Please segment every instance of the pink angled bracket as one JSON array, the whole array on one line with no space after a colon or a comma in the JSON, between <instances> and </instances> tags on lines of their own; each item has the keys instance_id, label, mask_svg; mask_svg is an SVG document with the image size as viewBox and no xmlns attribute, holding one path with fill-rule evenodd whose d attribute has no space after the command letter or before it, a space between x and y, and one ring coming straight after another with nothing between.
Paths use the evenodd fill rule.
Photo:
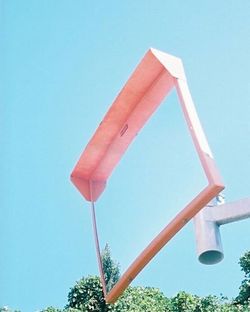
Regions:
<instances>
[{"instance_id":1,"label":"pink angled bracket","mask_svg":"<svg viewBox=\"0 0 250 312\"><path fill-rule=\"evenodd\" d=\"M96 236L96 245L100 271L106 302L113 304L131 282L138 274L171 238L210 201L225 188L222 181L198 117L190 94L181 60L173 56L151 48L143 58L115 100L79 159L71 175L71 180L84 197L93 204L104 190L108 178L133 139L171 90L176 88L188 128L209 184L176 215L173 219L150 243L135 260L107 295L101 261L95 219L93 220Z\"/></svg>"}]
</instances>

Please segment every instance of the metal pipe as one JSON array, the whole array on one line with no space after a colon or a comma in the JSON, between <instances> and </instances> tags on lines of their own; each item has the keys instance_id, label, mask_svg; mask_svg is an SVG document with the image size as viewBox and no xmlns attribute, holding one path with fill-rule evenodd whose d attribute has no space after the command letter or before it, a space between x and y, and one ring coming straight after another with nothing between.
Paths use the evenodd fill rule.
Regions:
<instances>
[{"instance_id":1,"label":"metal pipe","mask_svg":"<svg viewBox=\"0 0 250 312\"><path fill-rule=\"evenodd\" d=\"M195 231L196 243L197 252L199 261L203 264L211 265L220 262L224 256L219 227L217 223L210 220L210 206L208 205L199 212L194 218Z\"/></svg>"},{"instance_id":2,"label":"metal pipe","mask_svg":"<svg viewBox=\"0 0 250 312\"><path fill-rule=\"evenodd\" d=\"M194 221L197 253L199 261L204 264L215 264L221 261L224 257L222 244L221 239L220 230L220 226L226 224L248 218L250 217L250 198L246 198L230 203L223 203L217 199L212 201L194 217Z\"/></svg>"},{"instance_id":3,"label":"metal pipe","mask_svg":"<svg viewBox=\"0 0 250 312\"><path fill-rule=\"evenodd\" d=\"M217 208L218 207L214 207L210 208L211 212L211 219L219 225L222 225L241 220L245 219L250 217L250 198L246 198L234 202L226 203Z\"/></svg>"}]
</instances>

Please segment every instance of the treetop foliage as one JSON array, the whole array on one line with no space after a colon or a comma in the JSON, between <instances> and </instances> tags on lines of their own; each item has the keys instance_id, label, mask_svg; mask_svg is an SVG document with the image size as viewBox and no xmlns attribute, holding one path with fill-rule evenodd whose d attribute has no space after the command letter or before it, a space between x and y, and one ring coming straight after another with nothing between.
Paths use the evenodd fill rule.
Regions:
<instances>
[{"instance_id":1,"label":"treetop foliage","mask_svg":"<svg viewBox=\"0 0 250 312\"><path fill-rule=\"evenodd\" d=\"M120 276L119 264L112 259L111 256L111 252L108 244L106 244L104 249L101 254L104 277L106 285L107 292L109 292L116 283L119 280Z\"/></svg>"},{"instance_id":2,"label":"treetop foliage","mask_svg":"<svg viewBox=\"0 0 250 312\"><path fill-rule=\"evenodd\" d=\"M75 284L70 290L68 297L68 304L64 309L60 309L52 307L49 307L39 312L250 312L250 250L240 258L239 262L241 269L245 275L239 290L239 294L233 301L223 297L211 296L201 297L181 291L171 298L166 297L159 289L151 287L138 287L129 286L120 298L113 304L106 304L103 294L100 278L96 276L92 276L84 277ZM102 254L103 267L105 274L105 280L109 291L117 281L120 275L118 263L114 262L111 257L110 249L107 244ZM0 312L21 312L12 310L7 307L2 307Z\"/></svg>"},{"instance_id":3,"label":"treetop foliage","mask_svg":"<svg viewBox=\"0 0 250 312\"><path fill-rule=\"evenodd\" d=\"M247 278L250 278L250 251L246 252L240 259L239 262L241 269L245 274L246 279Z\"/></svg>"},{"instance_id":4,"label":"treetop foliage","mask_svg":"<svg viewBox=\"0 0 250 312\"><path fill-rule=\"evenodd\" d=\"M240 288L239 289L239 294L235 299L235 303L237 304L246 305L250 303L250 251L248 251L240 258L239 262L241 269L245 274L245 277L241 284Z\"/></svg>"}]
</instances>

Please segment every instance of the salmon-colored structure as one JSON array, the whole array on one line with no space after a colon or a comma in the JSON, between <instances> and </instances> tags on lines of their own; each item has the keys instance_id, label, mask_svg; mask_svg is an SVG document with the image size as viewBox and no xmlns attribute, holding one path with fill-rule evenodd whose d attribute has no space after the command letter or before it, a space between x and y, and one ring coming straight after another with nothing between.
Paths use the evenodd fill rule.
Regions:
<instances>
[{"instance_id":1,"label":"salmon-colored structure","mask_svg":"<svg viewBox=\"0 0 250 312\"><path fill-rule=\"evenodd\" d=\"M211 200L223 190L224 186L214 160L199 120L190 94L181 60L173 56L151 48L145 55L111 106L82 154L71 175L71 180L84 197L92 203L93 220L99 266L105 298L108 303L113 303L137 275L170 239ZM95 217L94 204L105 188L108 178L134 138L163 100L173 88L176 88L184 115L198 155L208 181L207 186L189 203L176 216L152 241L135 260L107 295L103 273Z\"/></svg>"}]
</instances>

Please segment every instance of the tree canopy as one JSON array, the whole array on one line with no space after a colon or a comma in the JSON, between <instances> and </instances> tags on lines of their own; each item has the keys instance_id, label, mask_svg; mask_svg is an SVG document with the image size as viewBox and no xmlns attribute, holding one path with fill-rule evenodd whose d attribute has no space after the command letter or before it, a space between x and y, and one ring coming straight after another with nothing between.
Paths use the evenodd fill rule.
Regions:
<instances>
[{"instance_id":1,"label":"tree canopy","mask_svg":"<svg viewBox=\"0 0 250 312\"><path fill-rule=\"evenodd\" d=\"M103 250L101 255L102 259L102 263L103 267L104 275L106 286L107 291L109 292L116 283L119 280L120 276L119 264L114 261L111 256L111 252L108 244L106 244L104 250Z\"/></svg>"},{"instance_id":2,"label":"tree canopy","mask_svg":"<svg viewBox=\"0 0 250 312\"><path fill-rule=\"evenodd\" d=\"M239 262L241 269L244 273L244 278L241 284L240 288L239 295L236 297L235 302L242 305L246 304L250 302L250 251L248 251L240 258Z\"/></svg>"},{"instance_id":3,"label":"tree canopy","mask_svg":"<svg viewBox=\"0 0 250 312\"><path fill-rule=\"evenodd\" d=\"M159 289L151 287L141 287L129 286L122 296L117 300L115 304L106 304L103 293L100 278L96 276L92 276L84 277L77 282L70 290L68 296L68 303L64 309L60 309L52 307L49 307L39 312L250 312L250 250L240 258L239 262L241 269L244 273L244 278L239 289L239 294L235 299L229 300L226 298L209 295L205 297L201 297L181 291L171 298L166 297ZM109 291L117 281L120 275L119 268L119 264L114 261L111 257L110 249L107 244L102 253L102 258L106 284ZM0 312L21 312L12 310L7 307L2 307Z\"/></svg>"}]
</instances>

